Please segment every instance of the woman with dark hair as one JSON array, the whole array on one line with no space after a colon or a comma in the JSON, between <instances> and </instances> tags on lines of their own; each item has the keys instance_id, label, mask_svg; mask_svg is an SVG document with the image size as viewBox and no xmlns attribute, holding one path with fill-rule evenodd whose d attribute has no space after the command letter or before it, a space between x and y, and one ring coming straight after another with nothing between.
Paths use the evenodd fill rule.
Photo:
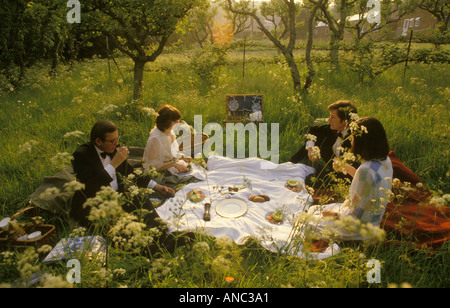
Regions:
<instances>
[{"instance_id":1,"label":"woman with dark hair","mask_svg":"<svg viewBox=\"0 0 450 308\"><path fill-rule=\"evenodd\" d=\"M157 171L171 170L174 173L183 173L188 171L186 162L182 158L178 148L178 144L176 140L176 136L172 129L175 124L178 123L181 118L181 112L176 108L169 105L165 105L159 109L155 127L151 130L149 139L148 139L143 158L144 160L144 168L148 169L153 166Z\"/></svg>"},{"instance_id":2,"label":"woman with dark hair","mask_svg":"<svg viewBox=\"0 0 450 308\"><path fill-rule=\"evenodd\" d=\"M334 223L333 220L350 216L357 222L359 226L370 226L379 227L387 205L391 188L392 182L393 171L391 162L388 156L389 149L389 145L385 131L381 123L376 119L372 117L366 117L360 119L351 126L352 134L352 151L354 155L360 159L362 163L356 171L351 184L349 194L349 198L343 203L336 203L325 205L312 207L307 211L323 218L315 225L316 231L320 231ZM341 226L345 224L340 224L336 236L342 240L358 240L365 239L369 236L361 233L359 229L353 225L348 229Z\"/></svg>"}]
</instances>

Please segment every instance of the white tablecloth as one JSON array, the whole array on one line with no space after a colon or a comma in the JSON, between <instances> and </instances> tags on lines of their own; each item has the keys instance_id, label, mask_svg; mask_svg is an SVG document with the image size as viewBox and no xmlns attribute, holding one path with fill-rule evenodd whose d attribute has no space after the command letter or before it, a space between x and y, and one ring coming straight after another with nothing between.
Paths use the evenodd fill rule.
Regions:
<instances>
[{"instance_id":1,"label":"white tablecloth","mask_svg":"<svg viewBox=\"0 0 450 308\"><path fill-rule=\"evenodd\" d=\"M302 164L283 163L278 165L258 158L234 159L215 156L208 159L207 170L195 167L191 173L202 181L184 186L173 198L165 202L157 211L161 218L168 223L170 232L179 231L192 231L203 232L217 237L226 236L238 244L243 244L249 236L256 237L265 248L275 251L289 240L295 215L308 209L312 201L311 196L304 190L298 193L288 190L285 186L287 179L295 179L303 182L306 176L314 170L310 167ZM216 213L215 205L228 197L240 199L246 203L248 208L246 214L238 218L223 218ZM272 212L281 208L285 214L285 219L282 224L278 225L268 222L266 218L267 213ZM193 203L187 197L187 193L194 189L201 189L206 196L201 203ZM324 252L315 254L316 259L323 259L340 251L338 245L334 245ZM270 201L263 203L255 203L248 200L248 196L263 194L270 196ZM211 202L211 220L207 222L203 220L205 202ZM228 187L246 186L247 187L229 195ZM218 192L223 185L222 193Z\"/></svg>"}]
</instances>

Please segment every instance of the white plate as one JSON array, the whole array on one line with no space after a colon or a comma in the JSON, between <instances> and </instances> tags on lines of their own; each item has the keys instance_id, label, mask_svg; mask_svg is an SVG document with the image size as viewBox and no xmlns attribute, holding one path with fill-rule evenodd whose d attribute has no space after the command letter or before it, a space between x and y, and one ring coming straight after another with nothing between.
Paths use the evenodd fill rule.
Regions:
<instances>
[{"instance_id":1,"label":"white plate","mask_svg":"<svg viewBox=\"0 0 450 308\"><path fill-rule=\"evenodd\" d=\"M219 202L216 206L216 213L221 216L225 218L237 218L243 216L247 211L247 204L243 201L239 199L229 198L231 199L226 199Z\"/></svg>"}]
</instances>

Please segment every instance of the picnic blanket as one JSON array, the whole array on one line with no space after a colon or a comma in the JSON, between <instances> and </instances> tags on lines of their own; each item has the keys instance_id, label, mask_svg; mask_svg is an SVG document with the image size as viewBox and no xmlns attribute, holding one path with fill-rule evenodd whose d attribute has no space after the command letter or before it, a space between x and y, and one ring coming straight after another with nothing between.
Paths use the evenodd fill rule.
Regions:
<instances>
[{"instance_id":1,"label":"picnic blanket","mask_svg":"<svg viewBox=\"0 0 450 308\"><path fill-rule=\"evenodd\" d=\"M328 195L328 191L317 191L312 197L304 190L298 193L287 190L284 186L287 179L296 179L301 181L314 170L306 165L287 163L277 165L257 158L233 159L222 157L209 157L207 169L195 166L186 176L192 175L201 181L187 185L157 210L160 216L168 222L171 230L195 230L208 232L216 236L226 235L237 243L243 243L248 236L255 236L261 238L263 246L273 251L278 250L288 239L292 226L289 218L302 211L318 200L321 195ZM450 209L446 207L436 207L430 204L432 193L424 187L419 187L420 178L409 169L391 152L389 156L393 164L394 178L398 178L402 183L409 182L413 189L404 192L405 196L401 201L397 199L388 204L381 226L389 233L400 235L402 243L406 238L416 245L437 248L450 239ZM30 197L31 203L45 210L60 214L69 221L68 212L71 193L56 194L51 199L41 199L40 194L50 187L55 187L64 192L64 184L74 179L73 169L69 167L52 176L45 177L40 186ZM214 206L227 197L240 198L248 204L248 210L244 216L236 219L226 219L217 215ZM204 206L189 201L186 196L189 191L198 188L202 190L212 202L210 222L203 221ZM266 220L267 213L282 207L288 218L281 225L273 225ZM270 196L271 201L260 204L249 202L248 197L252 195L266 194ZM133 163L137 168L142 162L142 148L131 148ZM316 255L317 259L325 258L339 252L339 245L330 247L325 246L325 252ZM227 188L243 185L245 188L235 193L229 194ZM338 202L332 198L330 202Z\"/></svg>"},{"instance_id":2,"label":"picnic blanket","mask_svg":"<svg viewBox=\"0 0 450 308\"><path fill-rule=\"evenodd\" d=\"M302 182L314 169L305 165L292 163L276 164L257 158L235 159L218 156L211 156L208 160L207 167L204 171L204 179L199 182L186 185L171 199L165 202L157 211L160 217L167 222L170 232L181 231L192 231L201 232L217 237L226 236L238 244L244 244L249 237L257 238L262 246L271 251L278 252L289 243L293 225L294 216L308 208L313 200L307 191L293 192L285 187L286 181L291 178ZM248 209L244 215L236 218L225 218L216 213L216 206L221 202L231 198L235 198L246 203ZM319 253L308 253L308 258L324 259L339 252L339 246L335 244ZM284 222L275 225L267 220L268 214L280 208L285 214ZM187 197L188 193L195 189L200 189L206 197L202 202L194 203ZM270 197L270 201L259 203L249 201L249 196L264 194ZM206 202L211 203L211 217L210 221L203 220ZM283 251L287 253L302 256L301 248L296 247L295 251ZM238 191L228 190L237 186Z\"/></svg>"},{"instance_id":3,"label":"picnic blanket","mask_svg":"<svg viewBox=\"0 0 450 308\"><path fill-rule=\"evenodd\" d=\"M422 183L421 179L402 163L392 151L389 155L392 163L394 172L393 177L399 179L401 183L398 189L402 191L403 197L399 199L395 199L388 204L381 225L387 232L391 232L400 235L405 240L410 242L419 247L424 247L437 248L450 239L450 208L443 206L434 206L431 202L433 195L424 185L416 185ZM405 182L411 183L410 188L406 185L407 190L401 189Z\"/></svg>"}]
</instances>

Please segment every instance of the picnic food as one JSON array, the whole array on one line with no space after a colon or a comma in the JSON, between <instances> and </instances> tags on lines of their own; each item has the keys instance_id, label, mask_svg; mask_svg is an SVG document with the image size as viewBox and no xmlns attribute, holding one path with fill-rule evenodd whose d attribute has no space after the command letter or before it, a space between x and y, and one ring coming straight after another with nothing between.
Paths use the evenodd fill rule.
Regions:
<instances>
[{"instance_id":1,"label":"picnic food","mask_svg":"<svg viewBox=\"0 0 450 308\"><path fill-rule=\"evenodd\" d=\"M303 188L302 182L298 181L294 179L288 179L286 182L286 183L285 187L290 190L294 192L300 192L304 189Z\"/></svg>"},{"instance_id":2,"label":"picnic food","mask_svg":"<svg viewBox=\"0 0 450 308\"><path fill-rule=\"evenodd\" d=\"M294 179L288 179L286 182L287 186L291 187L295 187L299 185L300 183L301 185L301 183Z\"/></svg>"},{"instance_id":3,"label":"picnic food","mask_svg":"<svg viewBox=\"0 0 450 308\"><path fill-rule=\"evenodd\" d=\"M281 211L277 210L267 216L267 220L272 223L279 223L283 221L284 219L284 215Z\"/></svg>"},{"instance_id":4,"label":"picnic food","mask_svg":"<svg viewBox=\"0 0 450 308\"><path fill-rule=\"evenodd\" d=\"M264 194L262 194L258 196L261 197L265 199L265 201L270 201L270 197Z\"/></svg>"},{"instance_id":5,"label":"picnic food","mask_svg":"<svg viewBox=\"0 0 450 308\"><path fill-rule=\"evenodd\" d=\"M255 195L251 195L249 196L249 200L254 202L261 203L268 201L270 201L270 197L266 195L262 194L257 196Z\"/></svg>"},{"instance_id":6,"label":"picnic food","mask_svg":"<svg viewBox=\"0 0 450 308\"><path fill-rule=\"evenodd\" d=\"M257 196L255 197L254 197L252 201L255 202L262 203L266 201L263 197Z\"/></svg>"},{"instance_id":7,"label":"picnic food","mask_svg":"<svg viewBox=\"0 0 450 308\"><path fill-rule=\"evenodd\" d=\"M196 203L201 201L205 196L201 190L199 189L195 189L191 191L187 194L187 196L192 202Z\"/></svg>"}]
</instances>

